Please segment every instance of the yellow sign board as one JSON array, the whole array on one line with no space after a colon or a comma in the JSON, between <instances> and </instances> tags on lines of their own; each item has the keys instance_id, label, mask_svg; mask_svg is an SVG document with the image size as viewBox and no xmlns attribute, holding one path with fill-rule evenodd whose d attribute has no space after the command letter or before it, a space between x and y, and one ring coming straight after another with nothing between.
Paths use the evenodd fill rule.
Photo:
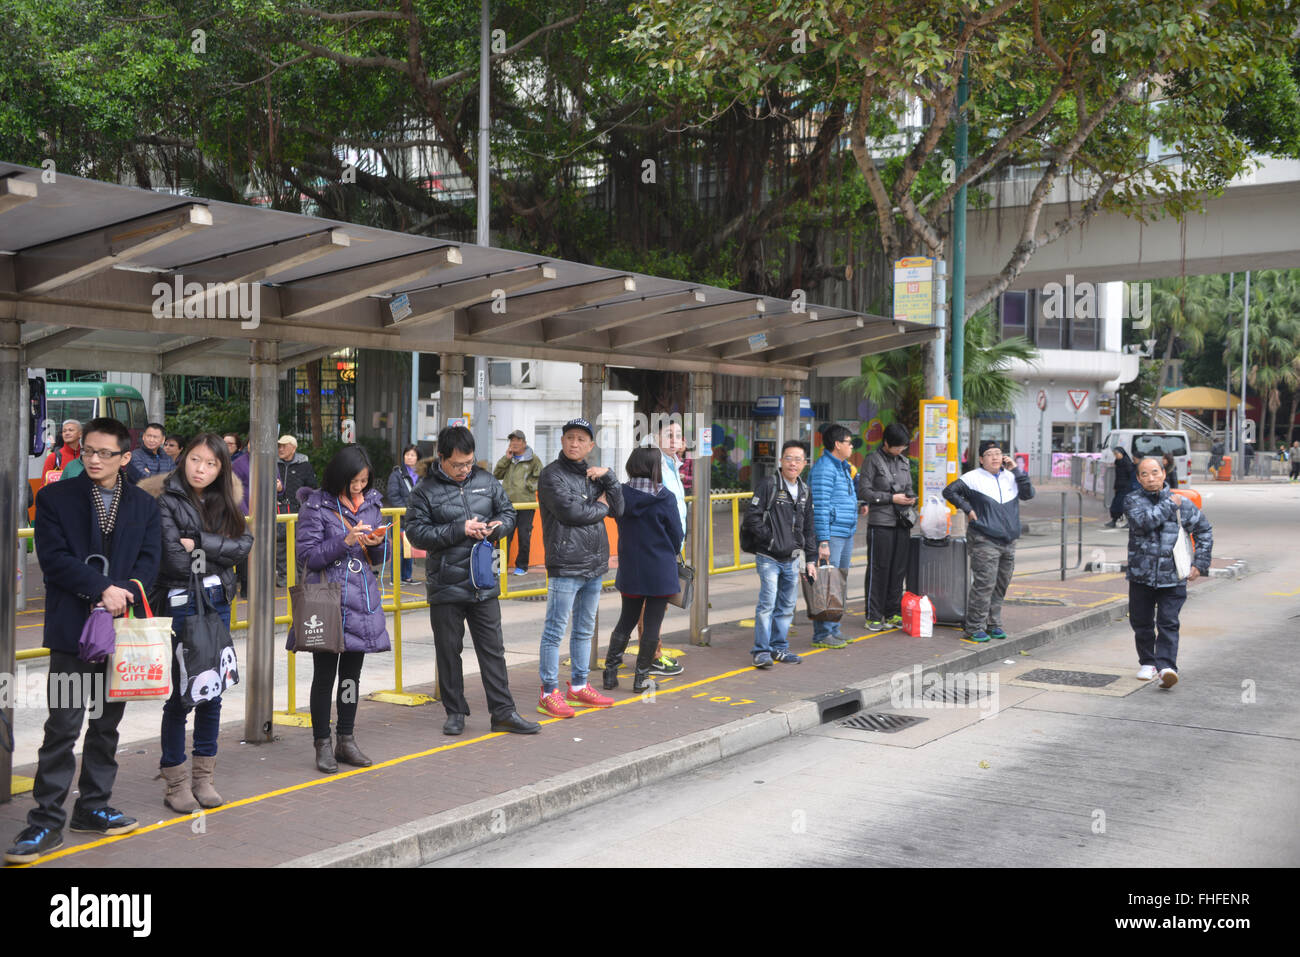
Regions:
<instances>
[{"instance_id":1,"label":"yellow sign board","mask_svg":"<svg viewBox=\"0 0 1300 957\"><path fill-rule=\"evenodd\" d=\"M956 401L937 397L920 401L920 500L923 505L933 497L947 504L954 513L956 509L942 498L942 489L958 477L959 459L959 433Z\"/></svg>"},{"instance_id":2,"label":"yellow sign board","mask_svg":"<svg viewBox=\"0 0 1300 957\"><path fill-rule=\"evenodd\" d=\"M911 322L929 324L933 323L933 273L935 260L928 257L908 257L896 261L894 267L894 319Z\"/></svg>"}]
</instances>

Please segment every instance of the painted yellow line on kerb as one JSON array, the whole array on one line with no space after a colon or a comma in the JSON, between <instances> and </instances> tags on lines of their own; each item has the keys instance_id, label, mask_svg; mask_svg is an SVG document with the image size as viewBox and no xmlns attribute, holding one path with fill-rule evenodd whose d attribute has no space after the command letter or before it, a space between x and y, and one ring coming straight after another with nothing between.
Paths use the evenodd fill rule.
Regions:
<instances>
[{"instance_id":1,"label":"painted yellow line on kerb","mask_svg":"<svg viewBox=\"0 0 1300 957\"><path fill-rule=\"evenodd\" d=\"M334 774L226 803L219 807L202 811L205 816L253 804L306 789L324 785L478 743L507 736L508 732L491 732L484 735L379 762L365 768L359 768ZM56 851L32 863L15 867L33 867L47 862L195 820L191 813L141 827L126 834L106 837ZM656 697L690 689L755 670L755 666L747 666L688 683L656 691ZM890 629L848 640L854 644L898 629ZM643 701L639 694L614 703L613 708ZM610 710L609 708L592 708L577 711L575 717ZM550 718L538 722L545 725L571 719ZM800 655L806 657L832 649L814 649Z\"/></svg>"}]
</instances>

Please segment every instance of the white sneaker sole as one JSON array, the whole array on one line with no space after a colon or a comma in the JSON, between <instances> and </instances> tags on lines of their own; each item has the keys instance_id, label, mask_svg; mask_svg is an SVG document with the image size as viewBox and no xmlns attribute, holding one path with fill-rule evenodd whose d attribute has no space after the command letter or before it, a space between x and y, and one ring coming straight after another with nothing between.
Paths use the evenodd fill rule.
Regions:
<instances>
[{"instance_id":1,"label":"white sneaker sole","mask_svg":"<svg viewBox=\"0 0 1300 957\"><path fill-rule=\"evenodd\" d=\"M1165 689L1171 688L1178 683L1179 678L1176 672L1170 670L1160 674L1161 687Z\"/></svg>"}]
</instances>

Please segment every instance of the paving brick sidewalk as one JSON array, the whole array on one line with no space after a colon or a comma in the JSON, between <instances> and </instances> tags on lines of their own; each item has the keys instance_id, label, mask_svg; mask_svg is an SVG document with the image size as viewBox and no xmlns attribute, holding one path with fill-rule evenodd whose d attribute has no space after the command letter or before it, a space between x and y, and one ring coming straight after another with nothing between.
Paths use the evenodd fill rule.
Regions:
<instances>
[{"instance_id":1,"label":"paving brick sidewalk","mask_svg":"<svg viewBox=\"0 0 1300 957\"><path fill-rule=\"evenodd\" d=\"M437 704L411 708L363 700L356 722L358 741L377 765L326 777L315 770L310 728L277 727L278 740L258 746L239 743L242 719L223 726L216 784L229 804L197 818L173 815L161 802L157 738L121 745L113 805L143 822L140 832L106 840L65 832L66 847L37 865L43 867L203 867L276 865L613 758L862 681L930 664L958 653L993 647L964 642L955 629L937 628L933 639L910 638L895 630L866 637L860 599L850 604L844 633L859 640L842 650L810 650L812 627L799 610L790 643L805 661L760 671L748 666L753 629L734 619L713 625L711 647L690 647L683 632L667 636L666 645L684 652L685 674L664 680L652 702L630 694L631 676L625 672L613 709L580 713L575 719L546 721L538 736L492 735L481 683L476 675L468 674L466 692L472 711L462 738L442 736L443 709ZM1120 601L1128 589L1121 574L1095 574L1059 582L1052 576L1017 580L1010 591L1003 621L1013 635ZM534 719L538 683L535 660L510 668L510 683L521 713ZM24 793L0 808L0 839L9 839L22 828L32 798ZM378 660L362 674L363 693L385 686L386 669ZM34 775L34 765L16 768L18 775ZM430 685L408 689L432 694Z\"/></svg>"}]
</instances>

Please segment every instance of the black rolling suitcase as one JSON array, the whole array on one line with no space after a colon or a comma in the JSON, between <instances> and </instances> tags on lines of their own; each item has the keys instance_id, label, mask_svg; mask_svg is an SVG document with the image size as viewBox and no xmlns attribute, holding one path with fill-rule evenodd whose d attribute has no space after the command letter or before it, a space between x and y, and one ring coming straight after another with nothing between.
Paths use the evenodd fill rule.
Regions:
<instances>
[{"instance_id":1,"label":"black rolling suitcase","mask_svg":"<svg viewBox=\"0 0 1300 957\"><path fill-rule=\"evenodd\" d=\"M929 539L914 535L909 542L908 564L906 578L907 590L915 594L927 596L934 605L936 624L963 626L966 614L970 581L967 541L964 537L947 537L943 539Z\"/></svg>"}]
</instances>

